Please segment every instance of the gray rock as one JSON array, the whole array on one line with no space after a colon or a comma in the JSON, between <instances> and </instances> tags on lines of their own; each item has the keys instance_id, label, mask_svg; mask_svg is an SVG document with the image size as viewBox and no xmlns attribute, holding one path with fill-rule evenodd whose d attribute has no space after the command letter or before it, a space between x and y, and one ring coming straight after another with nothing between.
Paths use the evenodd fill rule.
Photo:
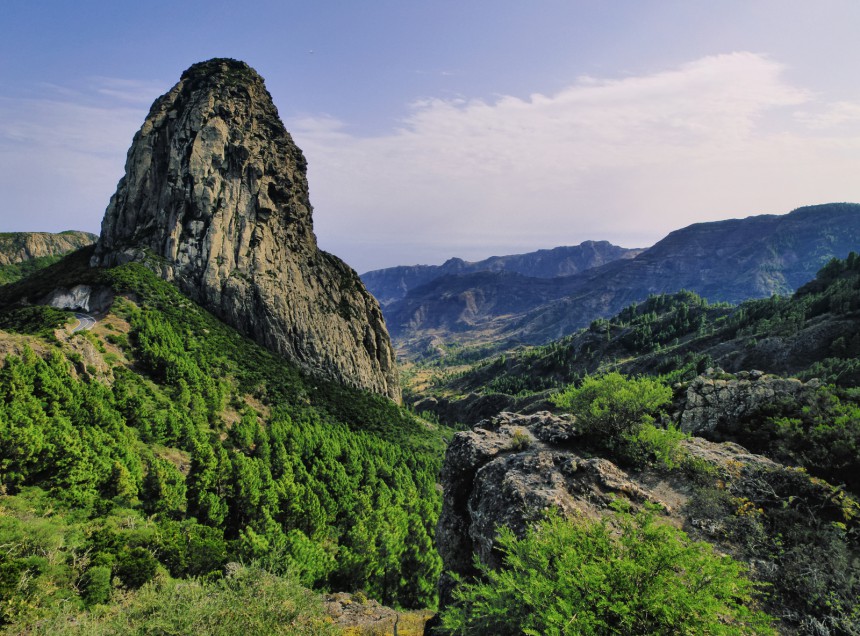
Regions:
<instances>
[{"instance_id":1,"label":"gray rock","mask_svg":"<svg viewBox=\"0 0 860 636\"><path fill-rule=\"evenodd\" d=\"M110 308L114 298L114 294L110 288L105 286L98 286L94 288L88 285L76 285L69 289L60 287L54 290L42 299L39 303L60 309L77 310L88 312L103 312Z\"/></svg>"},{"instance_id":2,"label":"gray rock","mask_svg":"<svg viewBox=\"0 0 860 636\"><path fill-rule=\"evenodd\" d=\"M496 567L499 563L494 541L499 527L507 526L520 535L547 510L554 509L566 514L579 514L594 518L617 496L635 502L651 501L669 509L671 505L647 491L613 463L605 459L583 457L566 442L576 437L575 421L569 416L559 417L546 412L525 416L504 412L475 426L471 431L458 433L449 446L441 473L444 497L436 538L446 572L474 576L473 553L483 562ZM446 573L439 582L443 603L447 601L453 583Z\"/></svg>"},{"instance_id":3,"label":"gray rock","mask_svg":"<svg viewBox=\"0 0 860 636\"><path fill-rule=\"evenodd\" d=\"M685 398L680 407L680 429L694 435L710 436L726 427L732 428L743 417L765 406L785 400L804 402L811 397L814 390L821 384L815 380L804 384L800 380L767 375L760 371L754 370L747 373L739 374L734 378L722 379L718 373L707 373L694 379L687 388Z\"/></svg>"},{"instance_id":4,"label":"gray rock","mask_svg":"<svg viewBox=\"0 0 860 636\"><path fill-rule=\"evenodd\" d=\"M350 267L335 257L318 249L313 229L304 156L285 129L261 77L246 64L234 60L216 59L191 66L169 92L156 100L129 150L125 174L107 208L92 265L112 266L131 261L141 261L235 328L315 374L401 399L393 349L379 306Z\"/></svg>"}]
</instances>

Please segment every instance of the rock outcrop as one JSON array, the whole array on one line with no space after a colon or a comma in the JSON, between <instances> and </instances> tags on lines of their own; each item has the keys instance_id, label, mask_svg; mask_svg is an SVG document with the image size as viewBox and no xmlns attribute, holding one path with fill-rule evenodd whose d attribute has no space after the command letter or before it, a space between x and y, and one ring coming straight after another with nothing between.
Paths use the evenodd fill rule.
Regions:
<instances>
[{"instance_id":1,"label":"rock outcrop","mask_svg":"<svg viewBox=\"0 0 860 636\"><path fill-rule=\"evenodd\" d=\"M767 375L760 371L743 371L734 376L711 370L690 382L680 409L679 422L681 430L687 433L710 438L719 437L728 430L734 430L740 421L766 407L784 403L805 403L811 400L816 389L822 385L817 379L804 383L797 379Z\"/></svg>"},{"instance_id":2,"label":"rock outcrop","mask_svg":"<svg viewBox=\"0 0 860 636\"><path fill-rule=\"evenodd\" d=\"M100 313L105 312L110 308L114 299L114 293L110 287L100 285L95 287L88 285L80 284L69 288L60 287L55 289L46 296L41 299L40 303L56 308L77 311Z\"/></svg>"},{"instance_id":3,"label":"rock outcrop","mask_svg":"<svg viewBox=\"0 0 860 636\"><path fill-rule=\"evenodd\" d=\"M823 625L831 619L797 599L793 577L812 563L804 555L827 533L828 549L816 547L815 566L826 572L857 555L856 544L846 537L860 529L860 506L851 495L798 469L787 467L730 442L718 443L695 437L679 441L681 464L672 469L655 465L627 471L607 458L587 454L574 417L542 412L527 416L505 412L455 436L449 446L441 474L444 499L435 539L446 570L440 581L440 603L443 608L451 601L456 576L467 580L476 574L473 557L494 568L503 565L495 542L500 527L507 526L520 536L549 509L566 516L595 520L609 517L614 499L626 500L636 510L650 503L660 508L662 521L684 529L692 538L713 543L717 550L746 562L753 578L767 582L775 590L767 602L768 611L782 618L790 634L799 625ZM837 598L852 586L829 580L820 587ZM788 535L794 543L790 549L779 547ZM823 530L832 524L841 529L829 534ZM802 633L837 633L837 631L803 631ZM857 625L852 618L843 624ZM433 633L433 622L425 633Z\"/></svg>"},{"instance_id":4,"label":"rock outcrop","mask_svg":"<svg viewBox=\"0 0 860 636\"><path fill-rule=\"evenodd\" d=\"M67 231L55 234L44 232L24 232L4 233L0 234L0 266L23 262L37 258L52 256L60 256L69 252L94 243L98 237L93 234L77 231Z\"/></svg>"},{"instance_id":5,"label":"rock outcrop","mask_svg":"<svg viewBox=\"0 0 860 636\"><path fill-rule=\"evenodd\" d=\"M304 156L284 127L261 77L245 63L227 59L215 59L191 66L171 90L156 100L129 150L125 174L107 208L92 265L111 266L134 260L144 262L223 320L265 346L280 353L308 371L400 400L400 393L394 355L380 308L353 270L337 258L318 249L313 229Z\"/></svg>"}]
</instances>

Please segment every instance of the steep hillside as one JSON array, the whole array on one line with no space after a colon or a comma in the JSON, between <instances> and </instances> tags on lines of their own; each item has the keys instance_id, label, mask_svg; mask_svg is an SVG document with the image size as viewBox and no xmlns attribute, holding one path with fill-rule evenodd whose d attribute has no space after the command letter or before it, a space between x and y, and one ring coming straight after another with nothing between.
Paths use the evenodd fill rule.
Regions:
<instances>
[{"instance_id":1,"label":"steep hillside","mask_svg":"<svg viewBox=\"0 0 860 636\"><path fill-rule=\"evenodd\" d=\"M190 66L170 91L155 101L127 156L126 172L107 208L92 265L111 266L133 261L143 262L239 331L314 374L399 399L400 391L394 355L378 303L367 291L356 273L338 258L318 249L313 227L304 156L285 129L262 78L245 63L227 59L215 59Z\"/></svg>"},{"instance_id":2,"label":"steep hillside","mask_svg":"<svg viewBox=\"0 0 860 636\"><path fill-rule=\"evenodd\" d=\"M462 344L500 343L507 348L516 343L539 344L560 338L598 318L611 316L633 302L640 302L653 294L673 293L685 289L698 293L711 302L733 302L795 291L832 257L843 258L860 244L860 204L830 204L803 208L782 216L759 216L743 219L693 225L675 232L632 259L617 260L573 276L542 280L489 274L466 274L440 279L411 291L404 299L386 308L388 323L398 348L407 356L435 355L441 343L454 342Z\"/></svg>"},{"instance_id":3,"label":"steep hillside","mask_svg":"<svg viewBox=\"0 0 860 636\"><path fill-rule=\"evenodd\" d=\"M124 597L117 585L134 590L159 577L203 577L201 584L219 580L227 564L239 560L299 579L304 585L361 591L390 605L432 606L439 563L431 540L440 502L435 483L442 454L442 432L409 414L384 397L311 376L231 329L138 263L108 269L88 267L92 248L79 252L17 284L0 289L0 353L0 543L7 546L0 569L0 625L14 626ZM21 298L38 298L48 289L73 283L109 291L114 300L91 331L70 333L73 322L65 312L18 305Z\"/></svg>"},{"instance_id":4,"label":"steep hillside","mask_svg":"<svg viewBox=\"0 0 860 636\"><path fill-rule=\"evenodd\" d=\"M379 300L383 308L403 298L411 290L444 276L480 272L508 272L536 278L552 278L572 275L615 260L633 258L643 250L622 248L605 241L585 241L579 245L558 247L524 254L491 257L477 262L468 262L458 258L451 258L440 266L420 265L394 267L371 271L360 276L370 292Z\"/></svg>"},{"instance_id":5,"label":"steep hillside","mask_svg":"<svg viewBox=\"0 0 860 636\"><path fill-rule=\"evenodd\" d=\"M0 285L7 284L25 277L30 273L55 262L66 253L94 243L98 237L87 232L67 231L56 234L40 232L26 232L0 233Z\"/></svg>"}]
</instances>

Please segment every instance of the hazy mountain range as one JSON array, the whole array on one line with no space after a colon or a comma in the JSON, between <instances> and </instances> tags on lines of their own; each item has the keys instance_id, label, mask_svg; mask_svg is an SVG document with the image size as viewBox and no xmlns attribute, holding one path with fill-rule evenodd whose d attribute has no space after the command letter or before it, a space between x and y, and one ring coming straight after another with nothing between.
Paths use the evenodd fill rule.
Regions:
<instances>
[{"instance_id":1,"label":"hazy mountain range","mask_svg":"<svg viewBox=\"0 0 860 636\"><path fill-rule=\"evenodd\" d=\"M699 223L675 231L653 246L638 253L613 252L619 257L567 276L539 277L504 268L505 259L496 259L497 269L443 275L411 288L401 299L388 302L383 308L389 329L400 351L411 355L424 352L435 343L481 344L486 342L539 344L560 338L600 317L608 317L633 302L642 301L652 294L669 293L685 289L698 293L711 302L739 302L746 299L789 294L814 276L815 272L833 257L844 257L860 245L860 204L834 203L801 208L784 215L765 215L708 223ZM367 273L372 285L404 275L403 267ZM390 287L379 286L389 299L395 295ZM544 251L544 260L557 250ZM530 255L522 255L515 262L522 262Z\"/></svg>"}]
</instances>

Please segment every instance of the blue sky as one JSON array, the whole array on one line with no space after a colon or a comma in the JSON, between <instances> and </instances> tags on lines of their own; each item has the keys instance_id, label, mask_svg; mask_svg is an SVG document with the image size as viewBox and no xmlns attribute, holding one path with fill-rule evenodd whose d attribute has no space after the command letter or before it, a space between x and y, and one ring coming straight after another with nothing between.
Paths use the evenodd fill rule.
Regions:
<instances>
[{"instance_id":1,"label":"blue sky","mask_svg":"<svg viewBox=\"0 0 860 636\"><path fill-rule=\"evenodd\" d=\"M261 72L285 123L308 158L310 187L318 242L360 271L397 264L438 263L453 255L471 259L603 238L628 247L650 245L673 229L693 223L763 213L785 213L798 206L829 201L860 201L860 37L860 3L853 0L789 1L473 1L133 2L6 0L0 30L0 230L98 230L107 202L122 174L125 153L151 102L171 87L189 64L216 56L242 58Z\"/></svg>"}]
</instances>

